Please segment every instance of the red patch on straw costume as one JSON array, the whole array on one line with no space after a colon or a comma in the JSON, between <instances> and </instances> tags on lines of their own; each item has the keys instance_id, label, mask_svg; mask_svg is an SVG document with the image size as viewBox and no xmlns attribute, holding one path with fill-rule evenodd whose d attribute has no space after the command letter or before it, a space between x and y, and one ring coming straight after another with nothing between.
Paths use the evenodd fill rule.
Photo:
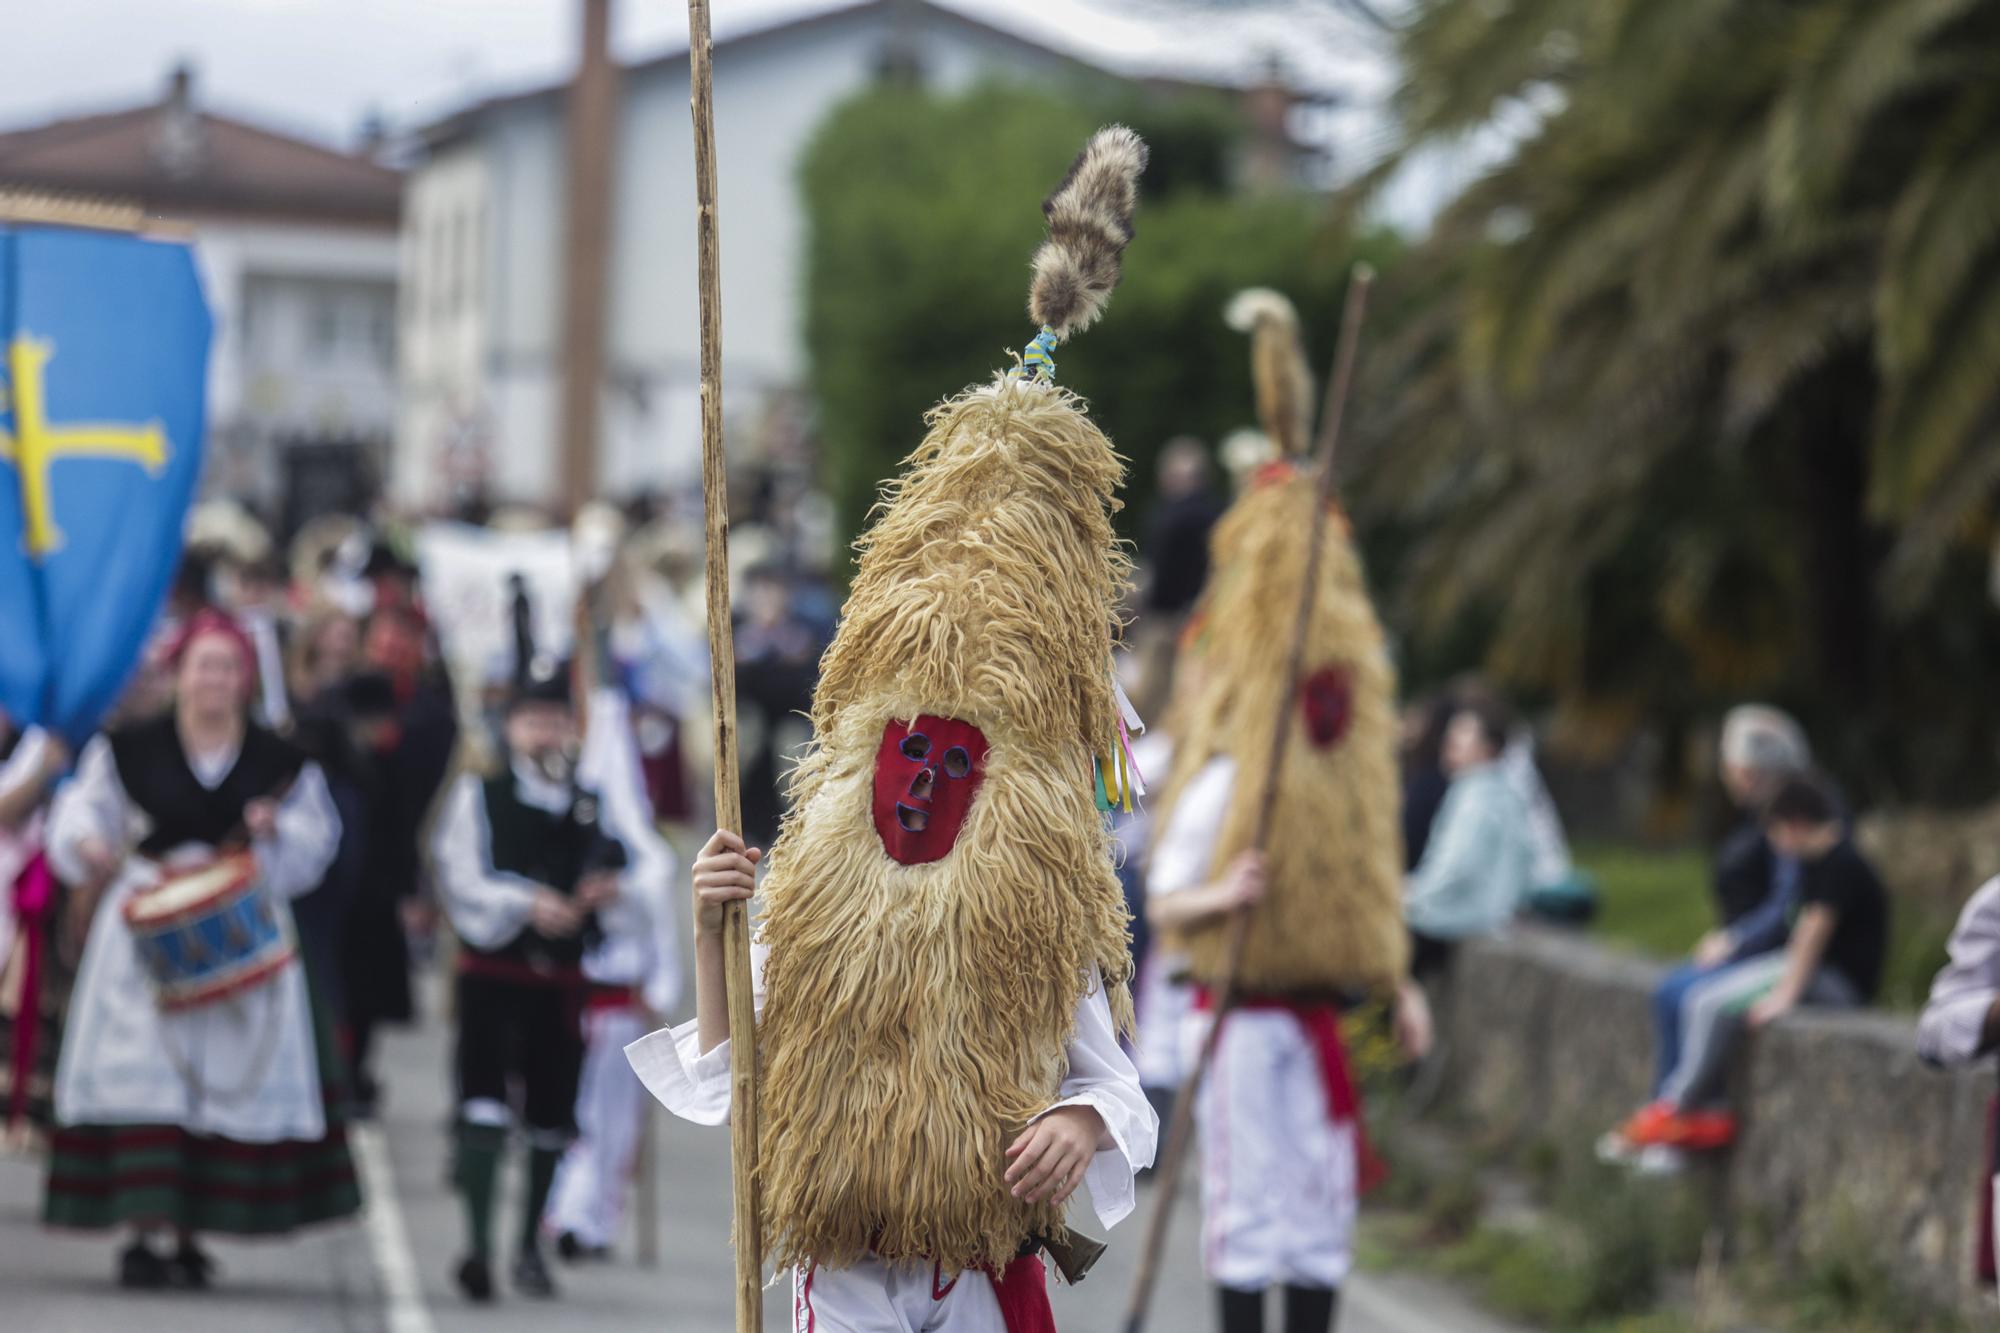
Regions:
<instances>
[{"instance_id":1,"label":"red patch on straw costume","mask_svg":"<svg viewBox=\"0 0 2000 1333\"><path fill-rule=\"evenodd\" d=\"M889 857L904 865L928 864L946 857L955 845L983 776L988 743L979 728L961 720L922 715L911 722L887 722L875 764L872 813L878 834Z\"/></svg>"},{"instance_id":2,"label":"red patch on straw costume","mask_svg":"<svg viewBox=\"0 0 2000 1333\"><path fill-rule=\"evenodd\" d=\"M1347 672L1337 667L1327 667L1314 672L1301 683L1301 704L1305 718L1308 737L1316 748L1325 749L1339 742L1347 733L1352 715L1352 685Z\"/></svg>"}]
</instances>

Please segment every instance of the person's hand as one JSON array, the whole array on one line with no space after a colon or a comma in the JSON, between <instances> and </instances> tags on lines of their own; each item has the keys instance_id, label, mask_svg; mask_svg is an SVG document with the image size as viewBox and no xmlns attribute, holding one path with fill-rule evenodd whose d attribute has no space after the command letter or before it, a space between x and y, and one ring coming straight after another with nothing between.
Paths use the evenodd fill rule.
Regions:
<instances>
[{"instance_id":1,"label":"person's hand","mask_svg":"<svg viewBox=\"0 0 2000 1333\"><path fill-rule=\"evenodd\" d=\"M1714 968L1728 961L1734 949L1734 943L1727 931L1716 929L1704 934L1692 951L1692 959L1699 967Z\"/></svg>"},{"instance_id":2,"label":"person's hand","mask_svg":"<svg viewBox=\"0 0 2000 1333\"><path fill-rule=\"evenodd\" d=\"M1084 1171L1106 1133L1103 1119L1095 1109L1081 1104L1055 1108L1031 1124L1005 1152L1010 1162L1004 1177L1014 1198L1030 1203L1052 1202L1064 1204L1082 1181Z\"/></svg>"},{"instance_id":3,"label":"person's hand","mask_svg":"<svg viewBox=\"0 0 2000 1333\"><path fill-rule=\"evenodd\" d=\"M1246 850L1235 857L1230 863L1221 882L1221 898L1226 911L1251 907L1263 899L1268 888L1268 870L1266 858L1260 851Z\"/></svg>"},{"instance_id":4,"label":"person's hand","mask_svg":"<svg viewBox=\"0 0 2000 1333\"><path fill-rule=\"evenodd\" d=\"M270 798L259 798L249 802L244 808L243 822L252 839L258 841L270 840L275 834L278 803Z\"/></svg>"},{"instance_id":5,"label":"person's hand","mask_svg":"<svg viewBox=\"0 0 2000 1333\"><path fill-rule=\"evenodd\" d=\"M740 837L726 830L718 829L696 857L692 875L695 923L698 936L720 936L724 905L733 901L748 900L756 891L755 868L764 855L761 849L747 847Z\"/></svg>"},{"instance_id":6,"label":"person's hand","mask_svg":"<svg viewBox=\"0 0 2000 1333\"><path fill-rule=\"evenodd\" d=\"M579 882L573 899L586 911L595 910L606 906L616 901L620 895L618 875L611 871L596 871L584 876Z\"/></svg>"},{"instance_id":7,"label":"person's hand","mask_svg":"<svg viewBox=\"0 0 2000 1333\"><path fill-rule=\"evenodd\" d=\"M1746 1021L1751 1030L1758 1030L1781 1018L1797 1006L1795 998L1781 990L1776 990L1757 1001L1747 1013Z\"/></svg>"},{"instance_id":8,"label":"person's hand","mask_svg":"<svg viewBox=\"0 0 2000 1333\"><path fill-rule=\"evenodd\" d=\"M532 927L545 938L563 938L574 934L581 928L584 912L576 902L552 888L540 887L535 890L530 916Z\"/></svg>"},{"instance_id":9,"label":"person's hand","mask_svg":"<svg viewBox=\"0 0 2000 1333\"><path fill-rule=\"evenodd\" d=\"M1392 1019L1394 1035L1406 1059L1413 1062L1422 1061L1428 1054L1434 1041L1434 1024L1425 991L1412 979L1405 979L1398 988L1395 998Z\"/></svg>"}]
</instances>

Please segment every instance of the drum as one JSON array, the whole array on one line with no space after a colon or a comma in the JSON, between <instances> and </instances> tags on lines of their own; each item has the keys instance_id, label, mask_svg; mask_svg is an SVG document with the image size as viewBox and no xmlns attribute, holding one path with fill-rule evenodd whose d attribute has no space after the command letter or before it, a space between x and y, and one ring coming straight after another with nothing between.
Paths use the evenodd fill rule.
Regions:
<instances>
[{"instance_id":1,"label":"drum","mask_svg":"<svg viewBox=\"0 0 2000 1333\"><path fill-rule=\"evenodd\" d=\"M213 1003L268 981L296 956L291 930L261 880L255 859L247 852L226 856L201 866L164 874L156 887L136 894L123 909L142 964L156 983L161 1008L174 1011Z\"/></svg>"}]
</instances>

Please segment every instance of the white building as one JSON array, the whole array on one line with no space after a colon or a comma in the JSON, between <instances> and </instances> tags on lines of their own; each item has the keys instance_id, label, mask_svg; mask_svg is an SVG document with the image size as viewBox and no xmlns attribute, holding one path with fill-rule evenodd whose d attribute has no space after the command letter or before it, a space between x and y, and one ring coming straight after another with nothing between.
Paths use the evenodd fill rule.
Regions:
<instances>
[{"instance_id":1,"label":"white building","mask_svg":"<svg viewBox=\"0 0 2000 1333\"><path fill-rule=\"evenodd\" d=\"M394 500L422 509L446 505L458 491L483 491L494 500L552 504L559 493L557 443L565 208L565 85L480 102L424 130L404 210L400 347L402 395L390 489ZM1121 77L923 0L865 0L716 42L714 60L726 389L731 417L802 380L801 260L804 225L795 181L802 148L827 112L889 68L915 72L929 86L951 91L988 76L1095 83ZM598 448L599 493L619 497L698 470L698 341L695 218L687 56L684 50L622 68L614 155L607 362Z\"/></svg>"},{"instance_id":2,"label":"white building","mask_svg":"<svg viewBox=\"0 0 2000 1333\"><path fill-rule=\"evenodd\" d=\"M314 514L364 503L384 459L394 423L395 294L400 174L373 161L213 113L197 106L191 69L176 68L161 101L123 111L71 118L0 134L0 186L136 203L149 215L190 226L215 330L208 399L209 437L204 490L248 499L288 530Z\"/></svg>"}]
</instances>

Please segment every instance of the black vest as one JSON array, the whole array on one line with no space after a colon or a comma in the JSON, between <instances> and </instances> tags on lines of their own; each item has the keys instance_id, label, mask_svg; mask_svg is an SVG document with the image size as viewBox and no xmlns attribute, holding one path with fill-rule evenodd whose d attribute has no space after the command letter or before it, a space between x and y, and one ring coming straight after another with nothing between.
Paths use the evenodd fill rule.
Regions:
<instances>
[{"instance_id":1,"label":"black vest","mask_svg":"<svg viewBox=\"0 0 2000 1333\"><path fill-rule=\"evenodd\" d=\"M237 760L223 780L213 789L205 788L195 776L183 750L172 714L124 727L108 737L118 777L129 799L148 816L153 826L137 850L154 857L188 841L214 845L243 835L243 810L253 799L281 797L305 764L305 756L290 743L253 724L247 726Z\"/></svg>"},{"instance_id":2,"label":"black vest","mask_svg":"<svg viewBox=\"0 0 2000 1333\"><path fill-rule=\"evenodd\" d=\"M512 773L504 773L483 783L487 831L488 863L494 872L519 876L570 895L584 876L592 871L622 868L626 861L622 847L601 828L597 798L592 793L573 787L568 810L557 814L520 800ZM529 927L500 949L487 954L532 965L576 966L581 959L592 932L588 928L571 937L550 940Z\"/></svg>"}]
</instances>

